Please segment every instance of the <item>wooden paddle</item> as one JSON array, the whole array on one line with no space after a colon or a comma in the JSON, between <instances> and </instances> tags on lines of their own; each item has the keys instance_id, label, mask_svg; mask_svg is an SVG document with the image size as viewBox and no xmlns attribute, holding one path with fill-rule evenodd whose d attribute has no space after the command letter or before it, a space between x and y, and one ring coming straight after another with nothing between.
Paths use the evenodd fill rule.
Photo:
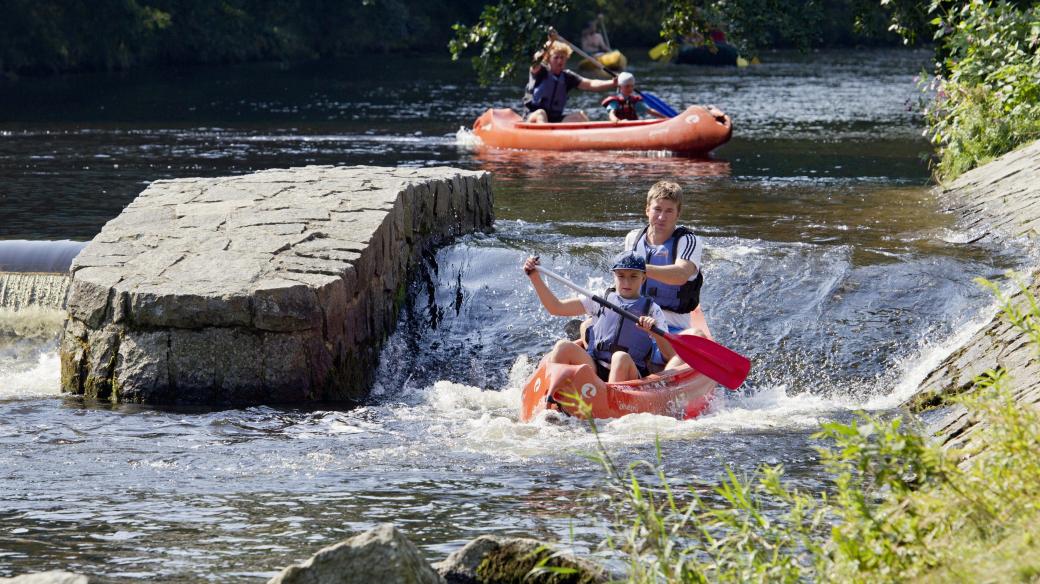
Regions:
<instances>
[{"instance_id":1,"label":"wooden paddle","mask_svg":"<svg viewBox=\"0 0 1040 584\"><path fill-rule=\"evenodd\" d=\"M748 375L751 364L747 358L709 339L695 335L677 335L665 331L655 325L652 331L668 340L680 358L695 369L728 388L734 390L740 386ZM597 303L617 313L627 320L638 323L639 318L632 313L583 288L548 269L540 266L536 266L537 271L571 288L577 292L588 297Z\"/></svg>"},{"instance_id":2,"label":"wooden paddle","mask_svg":"<svg viewBox=\"0 0 1040 584\"><path fill-rule=\"evenodd\" d=\"M636 90L636 93L643 97L649 107L670 118L679 115L676 110L652 93ZM585 52L580 48L558 34L554 28L550 27L549 32L550 38L564 42L568 45L577 53L584 58L590 61L603 72L611 76L616 78L617 74L604 66L599 60Z\"/></svg>"}]
</instances>

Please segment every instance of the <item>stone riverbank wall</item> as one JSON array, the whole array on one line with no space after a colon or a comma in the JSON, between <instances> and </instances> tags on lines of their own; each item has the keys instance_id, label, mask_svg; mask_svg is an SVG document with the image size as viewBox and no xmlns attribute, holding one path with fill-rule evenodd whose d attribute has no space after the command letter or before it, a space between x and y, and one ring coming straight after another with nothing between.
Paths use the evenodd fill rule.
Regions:
<instances>
[{"instance_id":1,"label":"stone riverbank wall","mask_svg":"<svg viewBox=\"0 0 1040 584\"><path fill-rule=\"evenodd\" d=\"M489 173L444 168L310 167L266 171L234 177L155 181L101 231L75 259L60 350L62 391L115 402L232 404L354 400L368 393L383 341L393 329L409 278L423 250L463 233L492 226L493 202Z\"/></svg>"},{"instance_id":2,"label":"stone riverbank wall","mask_svg":"<svg viewBox=\"0 0 1040 584\"><path fill-rule=\"evenodd\" d=\"M938 195L960 219L964 227L974 234L976 240L992 240L1010 245L1025 245L1036 249L1040 243L1040 140L959 177L956 181L938 190ZM1020 403L1035 406L1040 402L1040 359L1025 334L995 315L992 320L978 331L968 342L951 354L924 379L917 394L904 405L914 411L920 412L946 403L945 398L972 388L974 377L990 369L1004 368L1013 374L1006 385ZM951 408L933 423L933 428L945 444L956 446L970 440L975 427L975 422L960 405ZM1040 266L1033 266L1024 283L1040 297ZM1012 299L1019 306L1025 306L1026 297L1019 292Z\"/></svg>"}]
</instances>

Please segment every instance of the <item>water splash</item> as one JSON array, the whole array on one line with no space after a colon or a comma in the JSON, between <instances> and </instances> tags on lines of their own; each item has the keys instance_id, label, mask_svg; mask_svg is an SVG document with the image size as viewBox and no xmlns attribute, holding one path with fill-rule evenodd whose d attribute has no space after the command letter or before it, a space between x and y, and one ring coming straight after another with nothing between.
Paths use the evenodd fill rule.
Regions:
<instances>
[{"instance_id":1,"label":"water splash","mask_svg":"<svg viewBox=\"0 0 1040 584\"><path fill-rule=\"evenodd\" d=\"M24 361L18 360L13 363L7 363L0 359L0 400L23 399L32 399L60 395L60 360L58 354L52 350L38 354L35 361L26 366Z\"/></svg>"},{"instance_id":2,"label":"water splash","mask_svg":"<svg viewBox=\"0 0 1040 584\"><path fill-rule=\"evenodd\" d=\"M458 147L465 150L475 150L483 145L482 140L470 130L461 126L455 135L455 142Z\"/></svg>"},{"instance_id":3,"label":"water splash","mask_svg":"<svg viewBox=\"0 0 1040 584\"><path fill-rule=\"evenodd\" d=\"M48 273L8 273L0 272L0 308L5 308L17 311L31 306L55 309L64 308L70 282L68 277L62 274Z\"/></svg>"},{"instance_id":4,"label":"water splash","mask_svg":"<svg viewBox=\"0 0 1040 584\"><path fill-rule=\"evenodd\" d=\"M7 337L23 340L39 340L56 338L66 315L64 311L40 306L31 306L18 310L0 308L0 339Z\"/></svg>"}]
</instances>

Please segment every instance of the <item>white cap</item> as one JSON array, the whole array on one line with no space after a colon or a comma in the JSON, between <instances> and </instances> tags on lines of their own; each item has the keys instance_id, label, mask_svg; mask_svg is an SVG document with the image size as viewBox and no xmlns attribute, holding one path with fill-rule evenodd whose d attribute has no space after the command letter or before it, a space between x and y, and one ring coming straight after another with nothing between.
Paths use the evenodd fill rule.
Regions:
<instances>
[{"instance_id":1,"label":"white cap","mask_svg":"<svg viewBox=\"0 0 1040 584\"><path fill-rule=\"evenodd\" d=\"M635 81L634 75L628 72L623 72L618 75L618 86L630 85L634 85Z\"/></svg>"}]
</instances>

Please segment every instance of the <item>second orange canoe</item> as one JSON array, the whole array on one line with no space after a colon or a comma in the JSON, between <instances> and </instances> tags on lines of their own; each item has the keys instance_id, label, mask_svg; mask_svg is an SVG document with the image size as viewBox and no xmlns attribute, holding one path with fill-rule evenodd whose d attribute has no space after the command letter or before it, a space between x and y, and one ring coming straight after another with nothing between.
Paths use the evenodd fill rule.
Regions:
<instances>
[{"instance_id":1,"label":"second orange canoe","mask_svg":"<svg viewBox=\"0 0 1040 584\"><path fill-rule=\"evenodd\" d=\"M473 131L485 146L497 148L545 150L665 150L703 155L728 141L732 133L732 124L728 115L714 115L701 106L691 106L674 118L624 121L618 123L604 122L533 124L524 122L520 116L510 109L489 109L474 122Z\"/></svg>"}]
</instances>

